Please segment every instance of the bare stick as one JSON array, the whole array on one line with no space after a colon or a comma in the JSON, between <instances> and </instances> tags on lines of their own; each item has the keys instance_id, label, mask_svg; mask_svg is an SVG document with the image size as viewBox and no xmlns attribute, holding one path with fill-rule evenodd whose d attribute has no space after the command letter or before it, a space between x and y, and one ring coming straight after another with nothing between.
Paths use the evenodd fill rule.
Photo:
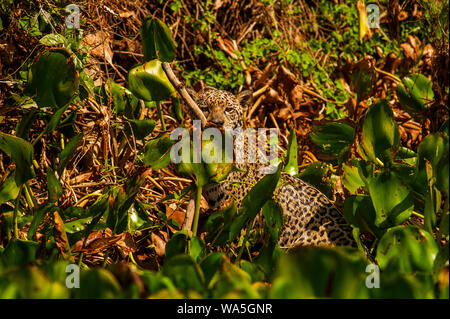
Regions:
<instances>
[{"instance_id":1,"label":"bare stick","mask_svg":"<svg viewBox=\"0 0 450 319\"><path fill-rule=\"evenodd\" d=\"M198 106L196 102L195 102L187 91L185 85L181 83L175 75L169 63L163 61L162 67L166 74L169 80L188 106L192 109L201 121L202 122L202 126L206 126L207 120L205 116Z\"/></svg>"}]
</instances>

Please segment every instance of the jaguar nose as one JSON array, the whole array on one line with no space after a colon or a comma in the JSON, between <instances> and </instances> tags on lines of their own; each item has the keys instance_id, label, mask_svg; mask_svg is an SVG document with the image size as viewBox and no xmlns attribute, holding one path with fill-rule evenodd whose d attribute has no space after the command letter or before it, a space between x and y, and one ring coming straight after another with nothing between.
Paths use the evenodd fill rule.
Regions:
<instances>
[{"instance_id":1,"label":"jaguar nose","mask_svg":"<svg viewBox=\"0 0 450 319\"><path fill-rule=\"evenodd\" d=\"M215 116L217 117L213 117L210 119L210 123L211 122L217 125L223 125L224 123L224 119L221 117Z\"/></svg>"}]
</instances>

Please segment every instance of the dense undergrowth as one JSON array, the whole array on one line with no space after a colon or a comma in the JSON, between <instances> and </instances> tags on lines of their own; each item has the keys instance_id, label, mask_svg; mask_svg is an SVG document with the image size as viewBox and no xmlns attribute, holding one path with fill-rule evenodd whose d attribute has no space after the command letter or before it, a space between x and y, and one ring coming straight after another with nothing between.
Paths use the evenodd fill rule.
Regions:
<instances>
[{"instance_id":1,"label":"dense undergrowth","mask_svg":"<svg viewBox=\"0 0 450 319\"><path fill-rule=\"evenodd\" d=\"M449 175L448 94L448 1L380 1L380 29L367 29L364 19L370 18L361 2L347 1L179 1L102 1L73 1L80 7L80 28L68 28L65 1L5 1L0 4L0 150L0 298L143 298L448 298ZM208 85L236 93L244 88L254 90L254 99L245 116L249 127L275 127L279 130L281 162L278 171L257 183L243 202L213 213L198 197L197 206L202 211L192 233L182 229L189 199L215 176L209 165L175 165L170 162L170 132L177 127L191 127L189 116L160 64L169 61L181 80L198 91ZM282 169L311 183L335 201L353 230L359 248L300 247L292 250L276 247L282 221L279 207L270 197ZM258 244L252 231L241 237L241 229L250 223L261 208L266 219L268 239ZM225 245L238 238L240 243L233 249ZM73 288L79 268L79 288Z\"/></svg>"}]
</instances>

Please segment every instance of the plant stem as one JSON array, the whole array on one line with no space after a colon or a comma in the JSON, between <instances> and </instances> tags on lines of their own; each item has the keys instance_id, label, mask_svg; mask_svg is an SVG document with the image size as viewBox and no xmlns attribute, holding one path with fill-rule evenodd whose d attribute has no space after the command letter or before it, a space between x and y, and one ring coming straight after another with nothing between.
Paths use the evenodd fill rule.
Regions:
<instances>
[{"instance_id":1,"label":"plant stem","mask_svg":"<svg viewBox=\"0 0 450 319\"><path fill-rule=\"evenodd\" d=\"M164 132L166 129L166 128L163 116L161 109L160 101L156 101L157 108L159 117L161 121L162 129Z\"/></svg>"},{"instance_id":2,"label":"plant stem","mask_svg":"<svg viewBox=\"0 0 450 319\"><path fill-rule=\"evenodd\" d=\"M18 212L20 203L20 199L23 187L23 185L22 185L19 190L19 192L16 199L13 214L13 235L15 239L18 239Z\"/></svg>"},{"instance_id":3,"label":"plant stem","mask_svg":"<svg viewBox=\"0 0 450 319\"><path fill-rule=\"evenodd\" d=\"M201 201L202 187L203 186L197 186L196 194L195 207L194 218L193 222L193 226L192 230L193 236L196 236L197 234L198 224Z\"/></svg>"}]
</instances>

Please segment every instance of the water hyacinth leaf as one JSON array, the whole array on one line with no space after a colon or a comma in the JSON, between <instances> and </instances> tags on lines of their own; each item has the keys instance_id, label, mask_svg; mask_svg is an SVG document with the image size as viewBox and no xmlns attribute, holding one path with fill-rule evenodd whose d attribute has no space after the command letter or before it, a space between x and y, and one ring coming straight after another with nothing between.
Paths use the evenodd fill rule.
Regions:
<instances>
[{"instance_id":1,"label":"water hyacinth leaf","mask_svg":"<svg viewBox=\"0 0 450 319\"><path fill-rule=\"evenodd\" d=\"M415 184L423 193L426 189L427 185L426 162L430 162L434 177L439 181L439 185L445 192L445 184L448 183L448 176L444 176L440 169L448 171L448 160L446 164L442 159L447 156L448 159L449 147L449 141L448 136L440 132L427 135L419 144L416 168L416 182Z\"/></svg>"},{"instance_id":2,"label":"water hyacinth leaf","mask_svg":"<svg viewBox=\"0 0 450 319\"><path fill-rule=\"evenodd\" d=\"M37 110L36 108L32 108L29 112L24 113L24 115L16 127L16 136L21 138L25 140L29 140L29 132L32 125L38 114Z\"/></svg>"},{"instance_id":3,"label":"water hyacinth leaf","mask_svg":"<svg viewBox=\"0 0 450 319\"><path fill-rule=\"evenodd\" d=\"M187 292L189 290L194 290L200 293L204 292L205 284L205 279L202 270L198 264L193 260L191 256L185 255L177 255L167 260L164 264L162 268L162 272L165 276L169 277L176 287L180 288L183 292Z\"/></svg>"},{"instance_id":4,"label":"water hyacinth leaf","mask_svg":"<svg viewBox=\"0 0 450 319\"><path fill-rule=\"evenodd\" d=\"M354 227L358 228L362 231L371 233L379 237L385 232L375 225L376 219L376 212L373 206L371 198L369 196L359 195L353 195L348 197L347 197L344 203L343 213L346 221Z\"/></svg>"},{"instance_id":5,"label":"water hyacinth leaf","mask_svg":"<svg viewBox=\"0 0 450 319\"><path fill-rule=\"evenodd\" d=\"M32 165L34 154L34 149L30 143L18 137L0 132L0 150L4 151L16 164L15 179L16 186L20 186L30 179L34 178L35 174Z\"/></svg>"},{"instance_id":6,"label":"water hyacinth leaf","mask_svg":"<svg viewBox=\"0 0 450 319\"><path fill-rule=\"evenodd\" d=\"M110 92L113 99L114 108L116 115L120 115L124 114L126 107L127 102L125 96L126 92L126 88L118 84L111 79L110 80Z\"/></svg>"},{"instance_id":7,"label":"water hyacinth leaf","mask_svg":"<svg viewBox=\"0 0 450 319\"><path fill-rule=\"evenodd\" d=\"M152 60L150 61L136 66L129 71L128 76L128 82L130 91L139 98L148 101L161 101L169 98L174 90L163 69L159 60Z\"/></svg>"},{"instance_id":8,"label":"water hyacinth leaf","mask_svg":"<svg viewBox=\"0 0 450 319\"><path fill-rule=\"evenodd\" d=\"M279 165L275 173L266 175L254 185L244 198L240 207L238 216L232 223L230 227L229 240L234 239L239 234L241 230L247 222L251 222L256 216L267 201L271 199L273 193L277 185L281 175L281 165Z\"/></svg>"},{"instance_id":9,"label":"water hyacinth leaf","mask_svg":"<svg viewBox=\"0 0 450 319\"><path fill-rule=\"evenodd\" d=\"M59 45L64 43L66 39L65 38L65 37L60 34L56 33L52 33L44 36L39 40L39 42L47 46L51 46L50 47Z\"/></svg>"},{"instance_id":10,"label":"water hyacinth leaf","mask_svg":"<svg viewBox=\"0 0 450 319\"><path fill-rule=\"evenodd\" d=\"M169 165L171 161L170 154L170 150L175 141L164 135L149 141L144 148L144 156L143 161L145 165L150 166L154 169L160 169L165 167Z\"/></svg>"},{"instance_id":11,"label":"water hyacinth leaf","mask_svg":"<svg viewBox=\"0 0 450 319\"><path fill-rule=\"evenodd\" d=\"M224 138L218 139L202 140L202 160L205 166L206 174L210 181L218 183L224 180L231 171L233 167L232 159L232 155L228 154L227 157L225 146L225 141L227 138L231 138L226 131ZM191 149L191 155L193 152Z\"/></svg>"},{"instance_id":12,"label":"water hyacinth leaf","mask_svg":"<svg viewBox=\"0 0 450 319\"><path fill-rule=\"evenodd\" d=\"M365 186L364 182L361 178L359 172L358 166L348 165L344 163L342 166L343 170L343 178L342 176L343 183L345 187L352 195L356 193L360 188Z\"/></svg>"},{"instance_id":13,"label":"water hyacinth leaf","mask_svg":"<svg viewBox=\"0 0 450 319\"><path fill-rule=\"evenodd\" d=\"M12 238L8 243L3 252L1 256L2 262L3 260L4 265L8 266L17 265L22 265L26 263L34 261L36 257L38 251L39 245L36 241L29 241L18 239Z\"/></svg>"},{"instance_id":14,"label":"water hyacinth leaf","mask_svg":"<svg viewBox=\"0 0 450 319\"><path fill-rule=\"evenodd\" d=\"M244 198L242 202L242 208L251 221L257 215L266 202L266 201L270 199L276 187L281 175L281 166L280 164L277 170L274 174L268 174L261 179L258 183L254 185Z\"/></svg>"},{"instance_id":15,"label":"water hyacinth leaf","mask_svg":"<svg viewBox=\"0 0 450 319\"><path fill-rule=\"evenodd\" d=\"M189 240L189 236L187 230L182 230L174 234L166 244L165 251L165 259L167 260L174 256L181 254L184 254L186 251L186 247Z\"/></svg>"},{"instance_id":16,"label":"water hyacinth leaf","mask_svg":"<svg viewBox=\"0 0 450 319\"><path fill-rule=\"evenodd\" d=\"M298 150L297 139L295 129L291 128L288 142L287 163L284 168L284 171L291 175L298 175L299 171L298 164Z\"/></svg>"},{"instance_id":17,"label":"water hyacinth leaf","mask_svg":"<svg viewBox=\"0 0 450 319\"><path fill-rule=\"evenodd\" d=\"M145 61L153 60L157 58L163 62L172 62L175 57L175 44L172 38L171 33L169 29L163 22L158 19L153 19L150 15L144 19L144 20L142 25L140 29L140 33L142 38L143 44L143 50Z\"/></svg>"},{"instance_id":18,"label":"water hyacinth leaf","mask_svg":"<svg viewBox=\"0 0 450 319\"><path fill-rule=\"evenodd\" d=\"M408 188L397 176L394 172L382 172L369 179L368 177L368 185L369 191L376 213L375 226L383 228L401 224L409 218L414 208L414 205L411 192Z\"/></svg>"},{"instance_id":19,"label":"water hyacinth leaf","mask_svg":"<svg viewBox=\"0 0 450 319\"><path fill-rule=\"evenodd\" d=\"M70 141L62 151L60 152L59 157L60 162L59 163L57 170L58 175L61 176L62 173L68 163L72 157L74 155L77 148L82 141L83 139L83 135L84 134L80 133L70 140Z\"/></svg>"},{"instance_id":20,"label":"water hyacinth leaf","mask_svg":"<svg viewBox=\"0 0 450 319\"><path fill-rule=\"evenodd\" d=\"M314 162L306 167L298 176L301 179L309 183L318 189L328 197L332 197L333 193L334 186L333 181L329 178L330 168L329 164L318 162Z\"/></svg>"},{"instance_id":21,"label":"water hyacinth leaf","mask_svg":"<svg viewBox=\"0 0 450 319\"><path fill-rule=\"evenodd\" d=\"M313 142L322 152L326 154L338 156L341 152L353 144L354 138L354 129L350 125L343 123L337 122L332 123L326 123L321 125L317 125L313 127L313 133L310 134L310 137Z\"/></svg>"},{"instance_id":22,"label":"water hyacinth leaf","mask_svg":"<svg viewBox=\"0 0 450 319\"><path fill-rule=\"evenodd\" d=\"M152 133L156 125L156 121L149 119L138 120L130 119L126 119L130 122L133 129L134 136L138 139L143 139L151 133Z\"/></svg>"},{"instance_id":23,"label":"water hyacinth leaf","mask_svg":"<svg viewBox=\"0 0 450 319\"><path fill-rule=\"evenodd\" d=\"M121 289L119 283L113 274L105 269L101 268L96 268L92 269L86 270L81 271L80 282L80 289L75 289L75 297L80 298L84 298L88 299L93 298L97 299L102 298L108 299L112 298L116 298L120 295Z\"/></svg>"},{"instance_id":24,"label":"water hyacinth leaf","mask_svg":"<svg viewBox=\"0 0 450 319\"><path fill-rule=\"evenodd\" d=\"M60 183L53 170L49 167L47 169L47 181L48 197L48 201L52 203L58 202L57 201L62 194L62 188Z\"/></svg>"},{"instance_id":25,"label":"water hyacinth leaf","mask_svg":"<svg viewBox=\"0 0 450 319\"><path fill-rule=\"evenodd\" d=\"M266 224L269 230L270 237L272 242L277 243L279 238L280 232L283 222L283 215L282 210L278 203L273 200L274 199L269 199L264 205L262 209Z\"/></svg>"},{"instance_id":26,"label":"water hyacinth leaf","mask_svg":"<svg viewBox=\"0 0 450 319\"><path fill-rule=\"evenodd\" d=\"M27 90L28 94L35 97L34 99L40 108L49 107L60 108L68 104L78 89L79 83L79 76L72 59L71 55L68 51L61 49L45 51L31 68L29 83Z\"/></svg>"},{"instance_id":27,"label":"water hyacinth leaf","mask_svg":"<svg viewBox=\"0 0 450 319\"><path fill-rule=\"evenodd\" d=\"M372 105L367 113L362 125L362 145L366 154L372 162L376 162L377 157L384 154L388 150L398 147L399 143L399 134L398 127L393 117L393 114L386 100L380 100L380 101Z\"/></svg>"},{"instance_id":28,"label":"water hyacinth leaf","mask_svg":"<svg viewBox=\"0 0 450 319\"><path fill-rule=\"evenodd\" d=\"M205 244L201 238L197 237L193 237L190 239L189 254L197 263L203 256L205 251Z\"/></svg>"},{"instance_id":29,"label":"water hyacinth leaf","mask_svg":"<svg viewBox=\"0 0 450 319\"><path fill-rule=\"evenodd\" d=\"M400 103L405 109L408 112L412 114L416 114L421 112L425 110L434 98L434 93L432 89L432 82L428 78L421 74L411 74L413 75L406 76L398 86L397 89L397 95L399 99Z\"/></svg>"},{"instance_id":30,"label":"water hyacinth leaf","mask_svg":"<svg viewBox=\"0 0 450 319\"><path fill-rule=\"evenodd\" d=\"M234 200L230 205L224 208L219 210L211 215L207 220L205 224L205 231L207 232L206 239L214 245L222 245L229 242L230 234L230 228L235 218L237 212L237 208Z\"/></svg>"},{"instance_id":31,"label":"water hyacinth leaf","mask_svg":"<svg viewBox=\"0 0 450 319\"><path fill-rule=\"evenodd\" d=\"M14 170L4 179L0 185L0 204L2 204L6 202L14 199L17 198L18 194L19 194L20 188L16 183L15 176L15 170Z\"/></svg>"},{"instance_id":32,"label":"water hyacinth leaf","mask_svg":"<svg viewBox=\"0 0 450 319\"><path fill-rule=\"evenodd\" d=\"M299 247L289 254L281 255L270 294L270 298L344 298L368 298L370 289L366 288L365 281L367 274L365 272L367 261L359 251L355 249L340 247L331 248L327 247Z\"/></svg>"},{"instance_id":33,"label":"water hyacinth leaf","mask_svg":"<svg viewBox=\"0 0 450 319\"><path fill-rule=\"evenodd\" d=\"M68 105L64 106L56 111L51 117L51 118L44 130L44 133L50 133L54 131L58 125L63 114L67 109L69 105L67 104Z\"/></svg>"},{"instance_id":34,"label":"water hyacinth leaf","mask_svg":"<svg viewBox=\"0 0 450 319\"><path fill-rule=\"evenodd\" d=\"M215 274L219 271L223 263L225 256L225 254L221 252L214 252L210 254L207 257L201 261L200 266L201 267L204 274L206 284L208 285L211 280Z\"/></svg>"},{"instance_id":35,"label":"water hyacinth leaf","mask_svg":"<svg viewBox=\"0 0 450 319\"><path fill-rule=\"evenodd\" d=\"M433 271L434 261L438 252L438 248L433 236L426 231L416 226L398 226L389 229L383 236L380 241L377 248L377 260L381 269L384 270L389 266L396 271L402 273L413 273L417 271Z\"/></svg>"}]
</instances>

